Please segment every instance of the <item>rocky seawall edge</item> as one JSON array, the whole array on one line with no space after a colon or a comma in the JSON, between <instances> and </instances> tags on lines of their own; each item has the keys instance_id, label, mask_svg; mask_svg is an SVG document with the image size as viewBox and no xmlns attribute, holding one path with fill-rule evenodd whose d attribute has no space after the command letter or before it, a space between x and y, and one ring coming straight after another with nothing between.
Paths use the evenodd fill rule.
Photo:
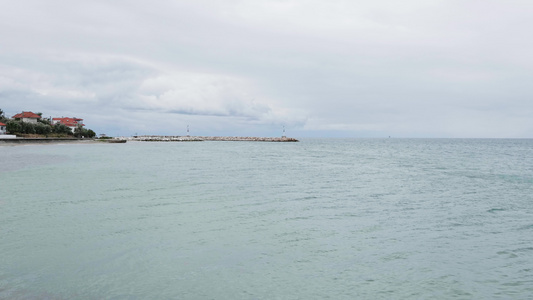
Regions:
<instances>
[{"instance_id":1,"label":"rocky seawall edge","mask_svg":"<svg viewBox=\"0 0 533 300\"><path fill-rule=\"evenodd\" d=\"M243 141L266 142L298 142L298 140L294 138L282 137L234 137L212 136L138 136L134 137L123 138L132 141L141 141L164 142L175 142L198 141Z\"/></svg>"}]
</instances>

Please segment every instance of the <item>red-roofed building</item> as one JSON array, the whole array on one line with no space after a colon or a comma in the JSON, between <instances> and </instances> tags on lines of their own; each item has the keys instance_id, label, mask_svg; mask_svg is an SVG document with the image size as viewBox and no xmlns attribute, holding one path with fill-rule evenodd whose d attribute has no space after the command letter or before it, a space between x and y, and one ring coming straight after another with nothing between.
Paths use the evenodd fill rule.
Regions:
<instances>
[{"instance_id":1,"label":"red-roofed building","mask_svg":"<svg viewBox=\"0 0 533 300\"><path fill-rule=\"evenodd\" d=\"M41 119L41 116L32 112L23 112L13 116L12 118L16 120L20 120L24 122L33 123L37 123L38 120Z\"/></svg>"},{"instance_id":2,"label":"red-roofed building","mask_svg":"<svg viewBox=\"0 0 533 300\"><path fill-rule=\"evenodd\" d=\"M65 117L61 118L53 118L52 120L52 124L62 124L70 128L74 132L75 129L79 126L85 126L83 123L83 119L78 118L74 118Z\"/></svg>"},{"instance_id":3,"label":"red-roofed building","mask_svg":"<svg viewBox=\"0 0 533 300\"><path fill-rule=\"evenodd\" d=\"M0 122L0 135L5 135L6 133L6 124Z\"/></svg>"}]
</instances>

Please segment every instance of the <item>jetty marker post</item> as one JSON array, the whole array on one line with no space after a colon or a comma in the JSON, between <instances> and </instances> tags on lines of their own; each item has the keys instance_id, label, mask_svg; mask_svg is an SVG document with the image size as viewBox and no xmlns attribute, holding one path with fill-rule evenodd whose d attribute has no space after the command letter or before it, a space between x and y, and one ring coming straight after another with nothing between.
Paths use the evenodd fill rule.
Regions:
<instances>
[{"instance_id":1,"label":"jetty marker post","mask_svg":"<svg viewBox=\"0 0 533 300\"><path fill-rule=\"evenodd\" d=\"M187 137L191 136L189 134L189 125L187 125Z\"/></svg>"},{"instance_id":2,"label":"jetty marker post","mask_svg":"<svg viewBox=\"0 0 533 300\"><path fill-rule=\"evenodd\" d=\"M286 138L285 130L285 126L283 124L283 129L282 138Z\"/></svg>"}]
</instances>

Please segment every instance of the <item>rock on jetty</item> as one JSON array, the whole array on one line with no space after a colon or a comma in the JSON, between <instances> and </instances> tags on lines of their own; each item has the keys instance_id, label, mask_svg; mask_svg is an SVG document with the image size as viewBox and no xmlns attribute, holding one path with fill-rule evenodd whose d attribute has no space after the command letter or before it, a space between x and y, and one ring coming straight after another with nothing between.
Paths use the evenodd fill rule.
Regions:
<instances>
[{"instance_id":1,"label":"rock on jetty","mask_svg":"<svg viewBox=\"0 0 533 300\"><path fill-rule=\"evenodd\" d=\"M196 141L202 141L204 140L197 137L177 136L163 136L147 135L145 136L138 136L125 138L125 139L133 141L140 141L161 142L177 142Z\"/></svg>"},{"instance_id":2,"label":"rock on jetty","mask_svg":"<svg viewBox=\"0 0 533 300\"><path fill-rule=\"evenodd\" d=\"M279 138L275 137L232 137L210 136L161 136L148 135L144 136L136 136L132 137L124 138L125 139L133 141L141 141L164 142L175 142L198 141L245 141L268 142L298 142L298 139L283 137Z\"/></svg>"},{"instance_id":3,"label":"rock on jetty","mask_svg":"<svg viewBox=\"0 0 533 300\"><path fill-rule=\"evenodd\" d=\"M212 136L210 137L207 136L203 137L199 137L206 141L249 141L270 142L298 142L298 140L293 138L281 137L282 138L274 137L224 137Z\"/></svg>"}]
</instances>

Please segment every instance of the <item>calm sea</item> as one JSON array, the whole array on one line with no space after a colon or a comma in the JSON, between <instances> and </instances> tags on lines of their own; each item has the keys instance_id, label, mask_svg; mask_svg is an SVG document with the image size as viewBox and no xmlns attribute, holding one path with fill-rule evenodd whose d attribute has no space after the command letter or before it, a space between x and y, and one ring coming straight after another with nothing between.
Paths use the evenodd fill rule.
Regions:
<instances>
[{"instance_id":1,"label":"calm sea","mask_svg":"<svg viewBox=\"0 0 533 300\"><path fill-rule=\"evenodd\" d=\"M465 139L305 139L298 143L223 142L198 142L61 145L0 146L0 299L533 299L533 140Z\"/></svg>"}]
</instances>

